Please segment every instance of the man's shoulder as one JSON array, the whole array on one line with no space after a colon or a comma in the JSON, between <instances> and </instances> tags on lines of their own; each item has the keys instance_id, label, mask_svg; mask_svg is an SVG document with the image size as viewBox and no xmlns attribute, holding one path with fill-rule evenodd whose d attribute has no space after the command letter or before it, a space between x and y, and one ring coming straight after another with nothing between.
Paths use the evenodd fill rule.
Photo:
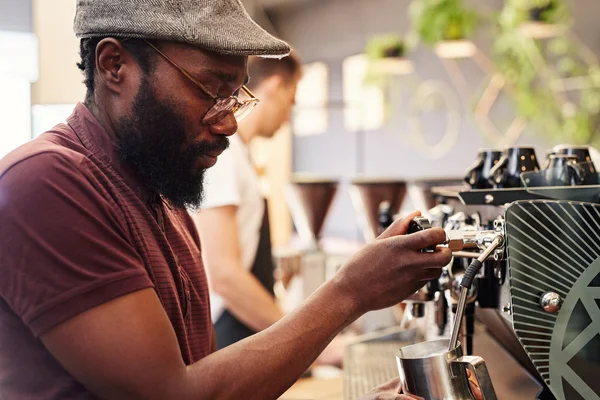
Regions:
<instances>
[{"instance_id":1,"label":"man's shoulder","mask_svg":"<svg viewBox=\"0 0 600 400\"><path fill-rule=\"evenodd\" d=\"M22 186L51 181L62 179L66 179L70 176L84 176L89 172L91 164L87 156L74 145L67 143L61 138L49 132L13 150L0 160L0 186L17 182Z\"/></svg>"},{"instance_id":2,"label":"man's shoulder","mask_svg":"<svg viewBox=\"0 0 600 400\"><path fill-rule=\"evenodd\" d=\"M59 135L59 131L49 131L13 150L0 159L0 178L15 166L26 163L32 167L38 166L45 167L52 167L55 161L59 159L69 163L78 164L87 157L82 152L77 150L77 146L69 143L64 138Z\"/></svg>"}]
</instances>

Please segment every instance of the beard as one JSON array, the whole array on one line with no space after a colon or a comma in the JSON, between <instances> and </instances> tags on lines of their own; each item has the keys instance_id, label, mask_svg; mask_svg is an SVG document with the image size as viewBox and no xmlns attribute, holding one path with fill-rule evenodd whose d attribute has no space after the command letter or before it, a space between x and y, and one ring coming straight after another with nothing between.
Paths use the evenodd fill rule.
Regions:
<instances>
[{"instance_id":1,"label":"beard","mask_svg":"<svg viewBox=\"0 0 600 400\"><path fill-rule=\"evenodd\" d=\"M214 142L202 142L189 144L186 133L184 118L178 113L176 104L167 100L158 101L147 79L144 79L134 100L132 115L120 119L116 127L119 138L119 155L122 160L134 169L135 173L145 187L155 194L159 194L177 208L198 209L203 199L203 182L205 169L194 168L196 160L209 152L228 148L229 142L225 136L218 136Z\"/></svg>"}]
</instances>

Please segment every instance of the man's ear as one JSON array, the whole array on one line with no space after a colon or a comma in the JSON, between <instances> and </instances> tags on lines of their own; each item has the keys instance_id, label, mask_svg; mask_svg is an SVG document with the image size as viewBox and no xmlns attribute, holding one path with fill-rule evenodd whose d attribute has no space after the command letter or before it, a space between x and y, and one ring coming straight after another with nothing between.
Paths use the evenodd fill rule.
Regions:
<instances>
[{"instance_id":1,"label":"man's ear","mask_svg":"<svg viewBox=\"0 0 600 400\"><path fill-rule=\"evenodd\" d=\"M123 67L127 60L128 55L120 41L114 38L104 38L98 44L96 50L96 70L99 78L110 91L114 93L121 93L126 73L126 71Z\"/></svg>"}]
</instances>

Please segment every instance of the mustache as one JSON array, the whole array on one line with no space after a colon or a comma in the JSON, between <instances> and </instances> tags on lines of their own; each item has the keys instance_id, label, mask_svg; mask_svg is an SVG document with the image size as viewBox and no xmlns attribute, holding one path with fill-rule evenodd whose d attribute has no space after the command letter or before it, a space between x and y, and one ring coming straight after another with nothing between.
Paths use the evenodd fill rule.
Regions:
<instances>
[{"instance_id":1,"label":"mustache","mask_svg":"<svg viewBox=\"0 0 600 400\"><path fill-rule=\"evenodd\" d=\"M203 155L207 153L221 152L229 148L230 143L228 138L224 136L220 136L214 141L209 142L205 141L201 142L195 144L188 149L189 153L199 156Z\"/></svg>"}]
</instances>

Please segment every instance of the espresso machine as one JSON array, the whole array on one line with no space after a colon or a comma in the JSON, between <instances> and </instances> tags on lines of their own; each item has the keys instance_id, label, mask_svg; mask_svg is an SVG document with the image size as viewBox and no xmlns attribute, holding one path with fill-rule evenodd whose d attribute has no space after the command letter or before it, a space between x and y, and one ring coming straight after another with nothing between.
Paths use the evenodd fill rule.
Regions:
<instances>
[{"instance_id":1,"label":"espresso machine","mask_svg":"<svg viewBox=\"0 0 600 400\"><path fill-rule=\"evenodd\" d=\"M458 295L453 329L448 346L450 352L459 343L468 343L468 328L464 322L468 302L475 303L478 297L473 285L486 262L494 262L494 276L499 289L498 296L506 301L501 310L521 348L527 356L536 376L545 387L538 395L538 399L600 399L600 383L597 378L600 372L600 290L600 204L555 200L518 200L505 207L504 214L496 219L493 230L447 230L447 245L457 257L474 259L459 279L446 290ZM413 376L410 380L414 386L430 384ZM407 368L414 369L414 356L409 361L402 359ZM479 249L475 253L468 249ZM488 304L479 304L485 308Z\"/></svg>"},{"instance_id":2,"label":"espresso machine","mask_svg":"<svg viewBox=\"0 0 600 400\"><path fill-rule=\"evenodd\" d=\"M456 195L466 208L484 210L495 209L499 216L493 221L495 232L500 233L504 242L502 251L496 249L494 257L484 261L473 281L475 289L465 297L477 306L477 316L500 343L542 387L537 399L600 399L600 383L592 377L600 376L600 326L597 322L600 315L600 297L597 288L600 284L600 186L596 169L585 146L560 145L552 149L544 162L539 163L532 148L504 149L500 158L488 151L497 162L486 162L491 166L486 185L480 178L478 187L458 191ZM466 232L464 226L447 232L449 237L467 238L474 234L481 237L491 225L487 218L473 218ZM469 330L464 317L461 337ZM482 175L486 173L470 170L467 176ZM460 257L470 256L460 251L453 253ZM477 338L475 334L475 348L477 354ZM469 337L460 340L468 343Z\"/></svg>"},{"instance_id":3,"label":"espresso machine","mask_svg":"<svg viewBox=\"0 0 600 400\"><path fill-rule=\"evenodd\" d=\"M435 327L449 349L438 349L450 352L454 342L460 343L462 353L484 355L498 398L534 398L542 400L600 399L600 335L600 188L597 171L584 147L563 145L552 149L545 161L539 161L531 148L517 148L481 153L478 158L492 157L490 160L478 160L468 172L466 186L432 188L442 201L434 206L432 215L443 215L438 221L415 221L427 228L427 224L445 227L448 245L453 251L454 259L437 282L427 286L415 295L427 299L444 299L436 314ZM516 381L501 382L504 375L515 374L516 370L525 372L515 377L521 386L526 379L535 382L534 393L524 397L518 392L507 395ZM394 343L398 350L415 343L415 338L399 337ZM368 355L375 346L384 346L378 343L361 344L363 353ZM413 349L398 353L398 366ZM427 380L425 384L433 388L446 382ZM497 365L499 359L514 366L508 370ZM354 383L350 382L346 398L354 398L351 390ZM387 357L392 357L392 347L386 347ZM462 356L454 353L451 358L457 361ZM424 363L421 345L419 360ZM415 368L415 361L405 368ZM479 261L473 270L473 260ZM428 371L418 375L429 376ZM463 285L466 277L469 285Z\"/></svg>"},{"instance_id":4,"label":"espresso machine","mask_svg":"<svg viewBox=\"0 0 600 400\"><path fill-rule=\"evenodd\" d=\"M324 223L338 188L339 180L325 177L302 175L295 175L286 189L286 198L293 222L301 242L299 251L300 275L302 279L302 298L305 299L326 281L328 275L327 266L327 256L320 243L320 237Z\"/></svg>"}]
</instances>

